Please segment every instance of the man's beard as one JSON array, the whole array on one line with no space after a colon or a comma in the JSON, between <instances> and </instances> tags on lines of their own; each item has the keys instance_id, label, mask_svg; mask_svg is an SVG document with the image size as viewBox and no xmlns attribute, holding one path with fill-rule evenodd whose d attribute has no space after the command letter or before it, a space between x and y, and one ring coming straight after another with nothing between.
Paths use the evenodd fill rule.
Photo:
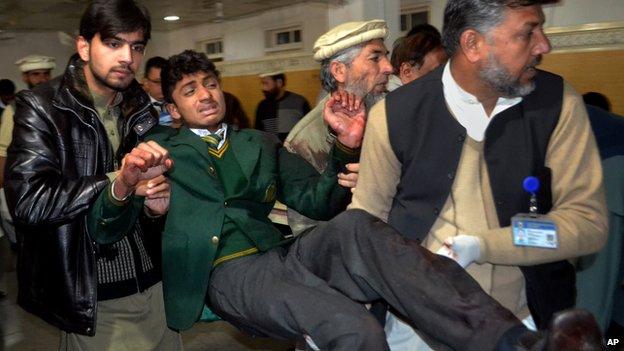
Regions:
<instances>
[{"instance_id":1,"label":"man's beard","mask_svg":"<svg viewBox=\"0 0 624 351\"><path fill-rule=\"evenodd\" d=\"M90 69L96 81L102 85L113 90L118 91L122 91L126 89L130 85L131 79L126 83L122 81L116 82L111 82L107 81L106 77L100 76L93 66L90 66ZM118 69L129 70L134 78L134 71L129 67L116 67L110 70L109 73L113 70ZM91 61L88 63L91 64Z\"/></svg>"},{"instance_id":2,"label":"man's beard","mask_svg":"<svg viewBox=\"0 0 624 351\"><path fill-rule=\"evenodd\" d=\"M491 54L490 54L486 63L478 72L479 76L492 88L499 93L502 97L509 98L521 97L529 94L534 90L536 86L533 80L527 83L521 83L519 78L513 77L505 67ZM534 68L541 62L542 56L540 55L533 60L524 68L523 72L530 68Z\"/></svg>"},{"instance_id":3,"label":"man's beard","mask_svg":"<svg viewBox=\"0 0 624 351\"><path fill-rule=\"evenodd\" d=\"M375 92L374 87L372 91L368 91L366 81L363 76L351 81L347 81L345 84L345 90L359 97L363 97L364 103L367 110L369 109L376 103L384 98L387 92L385 91L379 92Z\"/></svg>"},{"instance_id":4,"label":"man's beard","mask_svg":"<svg viewBox=\"0 0 624 351\"><path fill-rule=\"evenodd\" d=\"M275 100L279 94L279 90L277 88L266 91L262 91L266 99L271 100Z\"/></svg>"}]
</instances>

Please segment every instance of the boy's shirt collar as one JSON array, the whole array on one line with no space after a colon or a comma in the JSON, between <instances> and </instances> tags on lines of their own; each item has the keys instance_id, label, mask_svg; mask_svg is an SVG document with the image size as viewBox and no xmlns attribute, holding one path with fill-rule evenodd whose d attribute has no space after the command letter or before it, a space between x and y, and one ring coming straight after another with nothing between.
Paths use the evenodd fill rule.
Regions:
<instances>
[{"instance_id":1,"label":"boy's shirt collar","mask_svg":"<svg viewBox=\"0 0 624 351\"><path fill-rule=\"evenodd\" d=\"M214 132L214 133L206 129L201 129L189 128L189 130L200 137L202 137L210 135L215 134L219 136L221 140L217 146L217 150L221 148L224 144L226 140L227 137L228 127L227 123L221 123L221 125L218 130Z\"/></svg>"}]
</instances>

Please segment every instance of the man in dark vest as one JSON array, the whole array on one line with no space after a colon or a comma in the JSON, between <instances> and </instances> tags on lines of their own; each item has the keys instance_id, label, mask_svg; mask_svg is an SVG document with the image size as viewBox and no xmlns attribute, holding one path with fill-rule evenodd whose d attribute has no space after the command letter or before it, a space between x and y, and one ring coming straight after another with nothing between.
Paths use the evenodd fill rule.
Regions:
<instances>
[{"instance_id":1,"label":"man in dark vest","mask_svg":"<svg viewBox=\"0 0 624 351\"><path fill-rule=\"evenodd\" d=\"M451 61L427 75L392 92L370 111L362 152L360 173L351 208L363 209L386 221L408 238L417 239L428 249L453 257L498 301L528 323L534 321L542 329L555 311L574 306L574 270L567 260L599 250L606 240L607 224L600 160L582 99L561 77L535 69L543 54L550 52L550 44L543 31L544 16L541 6L554 0L449 0L445 10L442 40ZM512 233L512 217L520 213L528 213L531 195L523 189L523 181L531 175L539 179L541 185L534 195L541 223L547 223L550 235L558 240L557 245L516 246Z\"/></svg>"}]
</instances>

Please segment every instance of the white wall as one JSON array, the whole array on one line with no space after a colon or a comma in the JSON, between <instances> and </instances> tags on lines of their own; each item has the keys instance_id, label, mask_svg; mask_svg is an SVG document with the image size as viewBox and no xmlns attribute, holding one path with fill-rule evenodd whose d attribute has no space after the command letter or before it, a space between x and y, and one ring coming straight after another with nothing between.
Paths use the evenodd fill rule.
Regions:
<instances>
[{"instance_id":1,"label":"white wall","mask_svg":"<svg viewBox=\"0 0 624 351\"><path fill-rule=\"evenodd\" d=\"M551 27L572 26L590 23L611 22L620 22L624 21L624 0L561 0L558 4L545 6L545 13L547 20L547 27Z\"/></svg>"},{"instance_id":2,"label":"white wall","mask_svg":"<svg viewBox=\"0 0 624 351\"><path fill-rule=\"evenodd\" d=\"M613 22L620 22L624 21L624 0L560 0L558 4L545 5L544 10L546 21L545 27L558 27L573 26L590 23ZM442 30L444 10L447 1L441 0L433 0L429 1L417 0L402 0L402 6L408 4L429 2L431 24Z\"/></svg>"},{"instance_id":3,"label":"white wall","mask_svg":"<svg viewBox=\"0 0 624 351\"><path fill-rule=\"evenodd\" d=\"M185 49L195 49L199 40L223 37L224 44L225 60L241 60L265 57L265 31L293 25L301 25L303 30L303 48L298 52L312 53L313 44L317 37L327 30L327 15L328 9L327 5L318 3L309 3L290 6L260 13L260 14L222 23L210 23L186 28L170 32L165 36L168 43L168 55L179 53Z\"/></svg>"},{"instance_id":4,"label":"white wall","mask_svg":"<svg viewBox=\"0 0 624 351\"><path fill-rule=\"evenodd\" d=\"M146 53L146 58L157 55L167 57L188 48L194 49L197 41L210 38L223 37L226 55L225 60L251 60L272 57L264 52L264 31L295 24L303 25L303 49L294 52L284 52L284 54L311 54L314 41L330 28L344 22L381 18L387 20L391 32L388 40L389 44L398 36L399 24L399 13L402 6L429 4L431 24L441 29L445 0L345 0L343 6L308 3L293 5L222 23L210 23L169 32L154 32ZM14 81L19 88L25 88L14 62L18 59L29 54L41 54L56 57L58 67L53 72L53 76L61 74L69 57L74 51L74 47L60 44L56 30L46 32L15 32L15 38L8 40L0 40L0 78L8 78ZM546 27L572 26L589 23L624 21L624 0L562 0L559 4L545 6Z\"/></svg>"},{"instance_id":5,"label":"white wall","mask_svg":"<svg viewBox=\"0 0 624 351\"><path fill-rule=\"evenodd\" d=\"M344 6L332 5L328 12L328 25L327 30L345 22L378 19L382 19L386 21L390 32L386 41L388 43L392 43L399 36L400 24L399 16L402 0L347 0Z\"/></svg>"},{"instance_id":6,"label":"white wall","mask_svg":"<svg viewBox=\"0 0 624 351\"><path fill-rule=\"evenodd\" d=\"M12 80L16 85L18 91L27 87L21 79L21 73L14 63L19 59L25 56L33 54L37 54L54 57L56 60L56 69L52 71L52 76L61 75L65 68L69 58L75 51L74 45L64 45L60 43L57 32L53 31L46 32L12 32L15 36L11 39L0 40L0 78L7 78Z\"/></svg>"}]
</instances>

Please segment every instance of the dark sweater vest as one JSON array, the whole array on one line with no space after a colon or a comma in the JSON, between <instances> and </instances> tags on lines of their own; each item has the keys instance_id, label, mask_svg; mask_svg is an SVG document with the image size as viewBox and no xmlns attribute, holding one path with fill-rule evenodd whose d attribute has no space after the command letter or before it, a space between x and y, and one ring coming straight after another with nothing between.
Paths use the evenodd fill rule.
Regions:
<instances>
[{"instance_id":1,"label":"dark sweater vest","mask_svg":"<svg viewBox=\"0 0 624 351\"><path fill-rule=\"evenodd\" d=\"M392 149L402 166L400 179L389 215L388 222L405 236L420 241L427 235L449 196L455 177L466 135L466 131L450 113L444 99L442 77L444 67L440 66L428 75L400 88L389 94L386 99L386 108L389 136ZM487 166L498 219L501 226L509 226L513 215L528 211L530 195L523 190L522 183L524 178L531 175L539 178L541 185L537 195L540 213L547 213L552 206L550 170L544 165L549 140L558 122L563 98L563 80L558 76L539 70L535 80L537 88L520 103L500 113L492 120L485 133L484 156ZM559 262L521 268L527 282L527 297L530 309L538 327L544 327L554 312L574 305L574 274L572 266L566 261Z\"/></svg>"}]
</instances>

